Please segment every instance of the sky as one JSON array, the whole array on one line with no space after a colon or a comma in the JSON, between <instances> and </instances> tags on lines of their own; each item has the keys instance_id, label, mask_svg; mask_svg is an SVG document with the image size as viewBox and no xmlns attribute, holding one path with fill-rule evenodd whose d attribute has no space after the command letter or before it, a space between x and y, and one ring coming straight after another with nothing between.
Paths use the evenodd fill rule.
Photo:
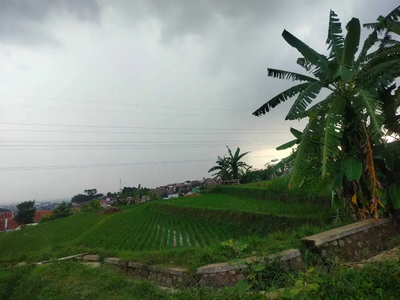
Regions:
<instances>
[{"instance_id":1,"label":"sky","mask_svg":"<svg viewBox=\"0 0 400 300\"><path fill-rule=\"evenodd\" d=\"M303 72L295 63L300 54L280 37L284 28L321 53L327 53L325 45L330 8L338 14L344 26L355 15L363 23L375 21L379 15L385 15L398 5L397 0L254 0L250 1L224 0L2 0L0 7L0 204L32 200L68 199L86 189L95 188L100 192L117 191L120 186L143 186L152 187L211 176L207 172L214 164L217 157L227 153L226 146L249 153L244 160L257 169L273 159L285 157L289 151L275 151L276 147L291 139L290 126L302 130L304 122L283 120L293 101L289 100L262 117L252 117L252 112L278 93L291 86L293 82L267 78L267 67Z\"/></svg>"}]
</instances>

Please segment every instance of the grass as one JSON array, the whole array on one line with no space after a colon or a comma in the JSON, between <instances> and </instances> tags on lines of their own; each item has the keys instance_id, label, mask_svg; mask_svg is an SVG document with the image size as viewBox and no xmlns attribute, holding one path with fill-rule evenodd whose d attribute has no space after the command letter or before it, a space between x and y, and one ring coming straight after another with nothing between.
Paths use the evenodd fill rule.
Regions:
<instances>
[{"instance_id":1,"label":"grass","mask_svg":"<svg viewBox=\"0 0 400 300\"><path fill-rule=\"evenodd\" d=\"M91 268L81 265L77 262L67 261L44 266L36 268L28 267L22 267L10 270L0 270L0 299L5 300L48 300L52 299L63 300L80 300L78 299L95 300L100 299L107 300L140 299L144 300L165 299L173 300L220 299L239 299L239 295L234 289L230 289L223 291L213 291L210 289L191 289L171 294L158 288L154 285L148 282L131 280L124 276L106 267L95 268ZM257 299L250 295L246 295L243 299Z\"/></svg>"},{"instance_id":2,"label":"grass","mask_svg":"<svg viewBox=\"0 0 400 300\"><path fill-rule=\"evenodd\" d=\"M217 299L221 300L234 299L265 299L265 296L260 295L259 290L268 291L283 288L286 294L297 293L292 299L324 299L328 300L345 299L363 299L367 300L380 299L399 299L400 293L400 266L398 262L388 262L377 265L367 266L360 270L356 269L348 269L336 266L328 274L311 268L306 273L294 274L268 269L249 275L250 292L240 295L236 287L217 290L205 288L191 288L171 294L167 291L161 290L149 282L132 280L128 277L104 266L97 268L91 268L72 261L65 261L34 268L29 266L10 269L0 269L0 300L45 300L55 299L59 300L100 299L108 300L137 299L161 299L178 300ZM284 299L282 294L273 299Z\"/></svg>"},{"instance_id":3,"label":"grass","mask_svg":"<svg viewBox=\"0 0 400 300\"><path fill-rule=\"evenodd\" d=\"M169 200L165 200L165 202L171 205L191 207L215 209L232 210L242 212L274 214L282 216L321 216L328 215L332 212L331 209L315 205L306 205L295 203L289 205L280 201L274 200L266 201L255 199L238 197L221 194L205 194L198 197L186 197Z\"/></svg>"},{"instance_id":4,"label":"grass","mask_svg":"<svg viewBox=\"0 0 400 300\"><path fill-rule=\"evenodd\" d=\"M316 205L330 207L330 186L328 182L321 180L305 181L301 187L288 188L288 176L283 176L267 181L263 181L233 186L219 186L213 189L213 193L226 194L234 196L272 201L273 200L288 203L295 203Z\"/></svg>"},{"instance_id":5,"label":"grass","mask_svg":"<svg viewBox=\"0 0 400 300\"><path fill-rule=\"evenodd\" d=\"M8 233L4 233L0 234L0 261L5 261L9 259L22 260L26 259L29 252L31 255L37 251L37 257L31 257L31 259L46 259L46 256L40 255L40 252L50 252L55 251L62 245L80 237L86 232L101 221L107 219L109 215L101 215L97 212L79 214L66 218L40 224L36 226L26 227L21 230Z\"/></svg>"},{"instance_id":6,"label":"grass","mask_svg":"<svg viewBox=\"0 0 400 300\"><path fill-rule=\"evenodd\" d=\"M105 221L100 225L85 233L76 243L82 246L89 248L102 248L106 250L133 251L145 251L165 249L176 249L192 247L206 247L211 246L217 242L225 240L229 237L228 229L223 226L208 226L203 222L193 222L192 220L184 218L178 218L165 214L149 211L148 208L152 203L118 214L117 217L111 218Z\"/></svg>"}]
</instances>

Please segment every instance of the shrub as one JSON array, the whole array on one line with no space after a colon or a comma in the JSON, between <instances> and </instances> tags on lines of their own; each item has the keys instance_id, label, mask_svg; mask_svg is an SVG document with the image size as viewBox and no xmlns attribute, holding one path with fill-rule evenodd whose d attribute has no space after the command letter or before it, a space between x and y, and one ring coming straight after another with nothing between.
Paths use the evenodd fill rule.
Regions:
<instances>
[{"instance_id":1,"label":"shrub","mask_svg":"<svg viewBox=\"0 0 400 300\"><path fill-rule=\"evenodd\" d=\"M90 201L85 203L82 208L82 209L84 212L88 212L93 210L101 208L100 201L98 199L94 199Z\"/></svg>"}]
</instances>

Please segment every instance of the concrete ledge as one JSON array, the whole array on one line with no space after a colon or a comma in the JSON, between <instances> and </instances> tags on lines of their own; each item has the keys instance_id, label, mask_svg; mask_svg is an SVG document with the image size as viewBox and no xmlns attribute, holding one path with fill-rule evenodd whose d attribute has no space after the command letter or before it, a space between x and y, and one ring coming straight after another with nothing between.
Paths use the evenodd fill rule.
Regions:
<instances>
[{"instance_id":1,"label":"concrete ledge","mask_svg":"<svg viewBox=\"0 0 400 300\"><path fill-rule=\"evenodd\" d=\"M161 273L174 275L179 276L184 276L187 274L187 270L183 268L166 268L154 266L147 266L147 269L154 272L158 272Z\"/></svg>"},{"instance_id":2,"label":"concrete ledge","mask_svg":"<svg viewBox=\"0 0 400 300\"><path fill-rule=\"evenodd\" d=\"M104 258L103 262L107 264L115 265L120 266L126 265L124 261L117 258Z\"/></svg>"},{"instance_id":3,"label":"concrete ledge","mask_svg":"<svg viewBox=\"0 0 400 300\"><path fill-rule=\"evenodd\" d=\"M369 219L351 224L324 232L301 239L307 246L311 247L315 247L325 243L327 243L356 233L361 232L380 225L389 223L391 221L387 219L380 219L378 223L373 219Z\"/></svg>"},{"instance_id":4,"label":"concrete ledge","mask_svg":"<svg viewBox=\"0 0 400 300\"><path fill-rule=\"evenodd\" d=\"M265 259L258 257L248 257L250 258L243 259L243 263L238 263L234 264L226 263L211 264L198 268L196 272L198 275L203 274L224 273L222 272L235 271L240 269L244 269L248 268L247 263L258 263ZM270 255L266 258L270 262L277 260L284 262L292 260L296 258L301 257L300 249L290 249L281 252L277 254Z\"/></svg>"},{"instance_id":5,"label":"concrete ledge","mask_svg":"<svg viewBox=\"0 0 400 300\"><path fill-rule=\"evenodd\" d=\"M200 275L201 274L206 274L219 273L231 271L239 269L244 269L248 267L248 265L244 264L236 264L222 263L218 263L216 264L212 264L201 267L197 269L196 274Z\"/></svg>"},{"instance_id":6,"label":"concrete ledge","mask_svg":"<svg viewBox=\"0 0 400 300\"><path fill-rule=\"evenodd\" d=\"M299 249L288 249L290 250L285 250L279 253L280 254L275 254L271 255L268 257L270 261L273 261L279 258L279 260L283 262L291 260L298 257L301 257L301 253Z\"/></svg>"},{"instance_id":7,"label":"concrete ledge","mask_svg":"<svg viewBox=\"0 0 400 300\"><path fill-rule=\"evenodd\" d=\"M83 257L82 255L82 260L85 261L97 262L100 261L100 256L98 255L84 255Z\"/></svg>"},{"instance_id":8,"label":"concrete ledge","mask_svg":"<svg viewBox=\"0 0 400 300\"><path fill-rule=\"evenodd\" d=\"M79 259L83 256L87 254L88 253L80 253L82 254L73 255L56 259L52 260L44 261L36 263L36 265L42 265L50 263L57 261L69 260L74 259Z\"/></svg>"},{"instance_id":9,"label":"concrete ledge","mask_svg":"<svg viewBox=\"0 0 400 300\"><path fill-rule=\"evenodd\" d=\"M141 269L145 267L143 264L130 261L128 263L128 267L133 268L139 268Z\"/></svg>"}]
</instances>

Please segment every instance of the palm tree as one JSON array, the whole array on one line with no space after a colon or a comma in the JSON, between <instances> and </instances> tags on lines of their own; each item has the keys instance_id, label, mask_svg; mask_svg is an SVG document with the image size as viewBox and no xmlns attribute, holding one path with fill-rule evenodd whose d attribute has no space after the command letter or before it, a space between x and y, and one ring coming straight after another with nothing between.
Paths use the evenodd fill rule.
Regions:
<instances>
[{"instance_id":1,"label":"palm tree","mask_svg":"<svg viewBox=\"0 0 400 300\"><path fill-rule=\"evenodd\" d=\"M218 180L229 180L231 176L230 171L230 164L227 157L222 157L218 156L216 163L217 165L211 168L208 172L208 173L216 171L218 171L217 173L213 174L213 177Z\"/></svg>"},{"instance_id":2,"label":"palm tree","mask_svg":"<svg viewBox=\"0 0 400 300\"><path fill-rule=\"evenodd\" d=\"M345 172L349 181L354 181L354 196L358 193L360 200L367 192L376 217L377 209L376 189L378 184L372 156L372 147L384 144L385 103L382 99L384 95L392 105L391 110L394 114L399 105L390 93L395 87L395 80L400 75L400 43L390 37L389 29L381 39L379 34L383 23L394 24L400 15L400 6L394 10L377 25L366 24L365 27L375 28L363 44L358 56L356 56L360 42L361 26L358 18L354 18L346 25L347 35L343 38L341 24L336 14L331 10L327 42L330 52L328 57L317 52L284 29L282 36L290 45L298 50L303 56L296 62L312 75L310 76L287 71L269 68L268 76L281 79L290 79L301 83L284 91L271 99L254 112L254 116L261 116L288 99L298 95L285 119L290 120L308 118L308 123L301 135L296 136L296 140L283 145L281 149L298 144L296 152L284 160L285 163L293 161L293 168L289 186L298 185L311 173L315 175L320 173L324 176L333 176ZM354 178L344 171L353 169L342 165L345 161L353 166L361 160L365 167L362 175L370 185L361 192L359 178ZM330 93L321 101L315 104L317 97L323 89ZM376 43L381 43L377 50L372 48Z\"/></svg>"},{"instance_id":3,"label":"palm tree","mask_svg":"<svg viewBox=\"0 0 400 300\"><path fill-rule=\"evenodd\" d=\"M240 154L240 148L238 147L234 155L232 153L231 149L227 146L229 157L228 161L230 165L230 169L232 176L233 179L239 179L239 173L241 169L246 168L251 167L244 162L240 161L243 157L249 153L250 152L247 152Z\"/></svg>"}]
</instances>

